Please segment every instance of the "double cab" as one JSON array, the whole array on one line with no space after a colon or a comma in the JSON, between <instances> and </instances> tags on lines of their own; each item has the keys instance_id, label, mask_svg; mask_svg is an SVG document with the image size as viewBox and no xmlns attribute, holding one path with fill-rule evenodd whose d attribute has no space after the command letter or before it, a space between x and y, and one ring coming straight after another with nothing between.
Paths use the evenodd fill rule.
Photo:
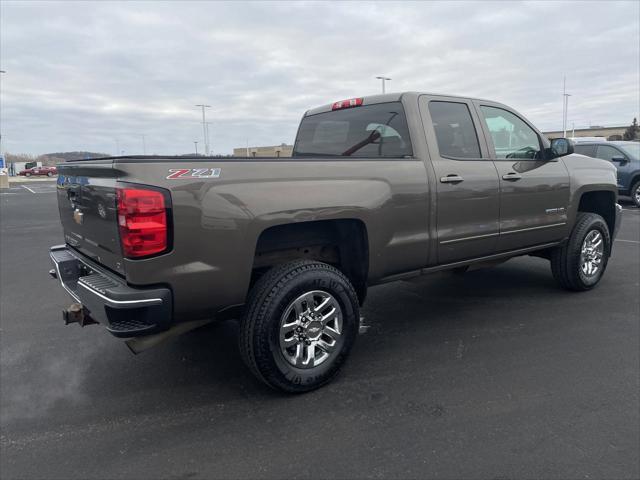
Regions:
<instances>
[{"instance_id":1,"label":"double cab","mask_svg":"<svg viewBox=\"0 0 640 480\"><path fill-rule=\"evenodd\" d=\"M302 117L291 158L244 158L132 156L68 162L59 166L57 193L65 243L51 248L52 274L75 301L63 314L67 323L100 324L136 352L215 319L239 319L239 351L251 371L267 385L289 392L304 392L329 382L346 360L360 329L360 311L370 286L447 270L464 272L467 267L491 265L524 254L549 259L552 276L568 291L592 290L603 277L621 219L615 168L608 162L575 154L568 139L547 140L532 123L514 109L494 101L411 92L348 99L311 109Z\"/></svg>"}]
</instances>

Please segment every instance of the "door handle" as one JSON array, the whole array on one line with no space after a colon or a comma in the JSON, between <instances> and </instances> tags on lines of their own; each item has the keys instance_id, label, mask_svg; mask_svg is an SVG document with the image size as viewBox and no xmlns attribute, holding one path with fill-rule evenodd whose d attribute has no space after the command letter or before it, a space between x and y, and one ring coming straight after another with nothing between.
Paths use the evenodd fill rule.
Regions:
<instances>
[{"instance_id":1,"label":"door handle","mask_svg":"<svg viewBox=\"0 0 640 480\"><path fill-rule=\"evenodd\" d=\"M502 179L506 181L516 181L522 178L523 177L519 174L512 172L509 173L502 176Z\"/></svg>"},{"instance_id":2,"label":"door handle","mask_svg":"<svg viewBox=\"0 0 640 480\"><path fill-rule=\"evenodd\" d=\"M459 183L465 180L460 176L456 174L450 174L448 175L440 178L440 182L443 183Z\"/></svg>"}]
</instances>

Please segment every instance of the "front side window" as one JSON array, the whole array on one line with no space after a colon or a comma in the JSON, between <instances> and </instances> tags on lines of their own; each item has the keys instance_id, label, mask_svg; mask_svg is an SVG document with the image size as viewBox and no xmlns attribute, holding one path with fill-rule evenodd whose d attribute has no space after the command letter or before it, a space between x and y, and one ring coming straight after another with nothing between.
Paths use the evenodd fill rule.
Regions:
<instances>
[{"instance_id":1,"label":"front side window","mask_svg":"<svg viewBox=\"0 0 640 480\"><path fill-rule=\"evenodd\" d=\"M640 159L640 143L627 142L627 143L619 145L622 150L630 157L636 160Z\"/></svg>"},{"instance_id":2,"label":"front side window","mask_svg":"<svg viewBox=\"0 0 640 480\"><path fill-rule=\"evenodd\" d=\"M500 108L485 106L481 106L481 110L486 124L492 138L497 159L538 159L543 157L538 136L534 130L518 117L510 112Z\"/></svg>"},{"instance_id":3,"label":"front side window","mask_svg":"<svg viewBox=\"0 0 640 480\"><path fill-rule=\"evenodd\" d=\"M400 102L390 102L342 109L304 117L300 125L295 147L294 156L322 156L326 155L360 157L404 157L413 155L404 109Z\"/></svg>"},{"instance_id":4,"label":"front side window","mask_svg":"<svg viewBox=\"0 0 640 480\"><path fill-rule=\"evenodd\" d=\"M475 128L467 105L463 103L438 101L431 101L429 104L429 111L432 121L437 141L440 156L446 157L476 159L481 158L480 148Z\"/></svg>"},{"instance_id":5,"label":"front side window","mask_svg":"<svg viewBox=\"0 0 640 480\"><path fill-rule=\"evenodd\" d=\"M615 157L619 158L624 156L620 151L613 147L606 145L598 145L596 157L602 159L611 161Z\"/></svg>"}]
</instances>

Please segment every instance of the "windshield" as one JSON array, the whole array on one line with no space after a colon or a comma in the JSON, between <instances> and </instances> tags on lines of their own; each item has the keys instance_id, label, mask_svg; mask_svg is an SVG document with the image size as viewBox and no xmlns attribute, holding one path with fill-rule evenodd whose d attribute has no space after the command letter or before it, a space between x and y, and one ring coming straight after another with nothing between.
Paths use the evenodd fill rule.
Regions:
<instances>
[{"instance_id":1,"label":"windshield","mask_svg":"<svg viewBox=\"0 0 640 480\"><path fill-rule=\"evenodd\" d=\"M404 109L399 101L349 108L307 116L302 120L294 149L294 155L317 156L327 155L361 157L403 157L412 155L411 144Z\"/></svg>"},{"instance_id":2,"label":"windshield","mask_svg":"<svg viewBox=\"0 0 640 480\"><path fill-rule=\"evenodd\" d=\"M640 159L640 143L630 143L626 144L618 144L617 146L622 149L625 153L634 159Z\"/></svg>"}]
</instances>

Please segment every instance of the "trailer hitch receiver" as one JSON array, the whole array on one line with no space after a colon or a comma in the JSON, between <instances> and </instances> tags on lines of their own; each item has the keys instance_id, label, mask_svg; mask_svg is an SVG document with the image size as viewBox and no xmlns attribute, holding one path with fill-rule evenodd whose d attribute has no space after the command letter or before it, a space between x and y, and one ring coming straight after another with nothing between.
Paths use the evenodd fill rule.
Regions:
<instances>
[{"instance_id":1,"label":"trailer hitch receiver","mask_svg":"<svg viewBox=\"0 0 640 480\"><path fill-rule=\"evenodd\" d=\"M90 316L90 312L80 303L74 303L62 311L62 314L65 325L76 323L83 327L87 325L95 324L99 323Z\"/></svg>"}]
</instances>

